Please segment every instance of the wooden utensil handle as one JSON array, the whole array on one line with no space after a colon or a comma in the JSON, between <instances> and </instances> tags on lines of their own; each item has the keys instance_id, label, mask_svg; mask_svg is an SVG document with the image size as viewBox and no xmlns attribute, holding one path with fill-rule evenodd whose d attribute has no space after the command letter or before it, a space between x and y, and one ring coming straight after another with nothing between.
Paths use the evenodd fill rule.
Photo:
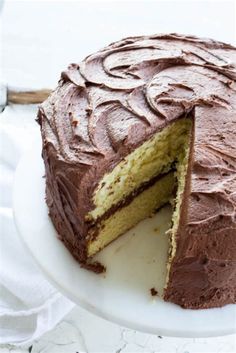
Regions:
<instances>
[{"instance_id":1,"label":"wooden utensil handle","mask_svg":"<svg viewBox=\"0 0 236 353\"><path fill-rule=\"evenodd\" d=\"M50 94L51 92L51 90L47 89L40 89L42 90L26 91L19 91L8 90L8 95L7 100L9 103L22 104L35 104L43 102Z\"/></svg>"}]
</instances>

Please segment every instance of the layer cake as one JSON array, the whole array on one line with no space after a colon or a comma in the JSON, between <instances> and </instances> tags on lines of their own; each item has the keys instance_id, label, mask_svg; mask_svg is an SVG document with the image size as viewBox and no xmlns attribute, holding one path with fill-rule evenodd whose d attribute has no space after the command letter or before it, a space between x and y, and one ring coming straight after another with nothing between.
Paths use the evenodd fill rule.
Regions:
<instances>
[{"instance_id":1,"label":"layer cake","mask_svg":"<svg viewBox=\"0 0 236 353\"><path fill-rule=\"evenodd\" d=\"M169 232L169 257L164 299L187 308L209 308L236 302L236 76L236 50L233 46L209 39L173 34L131 37L114 43L91 55L78 64L72 64L62 74L57 88L41 106L38 115L38 121L41 126L43 145L42 153L46 172L46 198L50 216L60 238L82 266L97 272L105 271L103 265L94 261L93 256L112 241L170 201L173 206L172 226Z\"/></svg>"}]
</instances>

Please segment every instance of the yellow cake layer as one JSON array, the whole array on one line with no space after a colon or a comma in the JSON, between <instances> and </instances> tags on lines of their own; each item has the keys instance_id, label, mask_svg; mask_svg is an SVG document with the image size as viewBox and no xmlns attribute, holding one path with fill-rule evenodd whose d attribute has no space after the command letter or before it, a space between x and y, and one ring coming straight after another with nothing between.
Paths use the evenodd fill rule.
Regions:
<instances>
[{"instance_id":1,"label":"yellow cake layer","mask_svg":"<svg viewBox=\"0 0 236 353\"><path fill-rule=\"evenodd\" d=\"M172 217L172 227L169 232L169 257L167 265L167 271L166 286L169 278L169 273L171 264L176 252L176 233L178 229L180 216L180 212L182 201L182 197L184 192L188 165L190 146L190 130L188 135L187 135L183 145L177 159L176 166L176 170L175 175L177 183L177 191L173 206L174 211Z\"/></svg>"},{"instance_id":2,"label":"yellow cake layer","mask_svg":"<svg viewBox=\"0 0 236 353\"><path fill-rule=\"evenodd\" d=\"M144 143L130 154L109 173L102 178L94 194L93 199L95 207L88 215L88 220L94 221L108 211L112 206L117 204L139 187L141 184L150 180L154 177L158 175L169 171L173 163L176 159L181 150L181 148L184 144L190 128L191 120L183 118L171 124L160 132L156 133L154 136Z\"/></svg>"},{"instance_id":3,"label":"yellow cake layer","mask_svg":"<svg viewBox=\"0 0 236 353\"><path fill-rule=\"evenodd\" d=\"M137 196L126 206L119 209L108 218L100 221L98 226L99 230L97 238L89 243L88 248L88 256L92 256L116 238L134 226L139 222L154 213L159 208L169 201L173 192L175 176L173 172L171 172L156 181L154 185L149 187Z\"/></svg>"}]
</instances>

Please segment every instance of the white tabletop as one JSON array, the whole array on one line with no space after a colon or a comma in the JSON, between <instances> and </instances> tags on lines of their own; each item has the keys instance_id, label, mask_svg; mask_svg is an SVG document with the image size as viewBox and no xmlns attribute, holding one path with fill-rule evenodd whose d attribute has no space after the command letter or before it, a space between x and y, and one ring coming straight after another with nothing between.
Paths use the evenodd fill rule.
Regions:
<instances>
[{"instance_id":1,"label":"white tabletop","mask_svg":"<svg viewBox=\"0 0 236 353\"><path fill-rule=\"evenodd\" d=\"M191 339L171 338L145 334L120 327L98 318L81 309L77 306L54 330L46 334L32 345L31 353L75 353L79 352L98 353L152 353L156 352L167 353L235 353L236 349L236 338L234 335L225 337L221 337L206 339ZM0 353L28 353L30 349L17 349L10 346L0 349Z\"/></svg>"},{"instance_id":2,"label":"white tabletop","mask_svg":"<svg viewBox=\"0 0 236 353\"><path fill-rule=\"evenodd\" d=\"M5 2L1 18L2 44L2 74L4 79L10 86L31 88L38 87L54 87L59 77L59 73L71 62L78 62L86 55L115 40L129 35L146 34L161 32L175 32L193 34L214 38L235 44L236 40L235 26L236 18L235 14L234 1L138 1L108 1L83 1L9 1ZM168 352L186 353L213 352L232 353L236 351L236 335L206 339L187 339L160 337L137 332L117 326L94 316L77 306L53 331L48 333L32 345L32 353L46 352L55 353L98 352ZM0 353L21 353L29 351L28 347L24 349L16 349L9 346L0 347Z\"/></svg>"}]
</instances>

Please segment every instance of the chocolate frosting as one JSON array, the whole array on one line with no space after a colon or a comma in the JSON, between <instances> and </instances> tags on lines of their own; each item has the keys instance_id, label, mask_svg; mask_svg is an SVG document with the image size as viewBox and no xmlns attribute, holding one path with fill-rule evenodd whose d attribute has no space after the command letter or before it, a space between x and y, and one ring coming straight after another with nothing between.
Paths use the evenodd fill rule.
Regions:
<instances>
[{"instance_id":1,"label":"chocolate frosting","mask_svg":"<svg viewBox=\"0 0 236 353\"><path fill-rule=\"evenodd\" d=\"M176 254L171 265L169 282L165 292L165 299L189 308L204 308L236 302L236 87L236 50L233 46L209 39L200 39L196 37L173 34L158 35L127 38L112 44L96 53L87 57L79 64L72 64L61 76L58 87L39 109L38 120L41 126L43 142L43 154L46 170L46 196L52 220L61 238L80 263L87 265L86 245L90 225L85 220L86 214L93 209L92 195L103 175L108 172L127 155L146 140L172 122L183 116L190 116L193 120L193 127L186 187L184 193L179 227L176 238L177 244Z\"/></svg>"}]
</instances>

